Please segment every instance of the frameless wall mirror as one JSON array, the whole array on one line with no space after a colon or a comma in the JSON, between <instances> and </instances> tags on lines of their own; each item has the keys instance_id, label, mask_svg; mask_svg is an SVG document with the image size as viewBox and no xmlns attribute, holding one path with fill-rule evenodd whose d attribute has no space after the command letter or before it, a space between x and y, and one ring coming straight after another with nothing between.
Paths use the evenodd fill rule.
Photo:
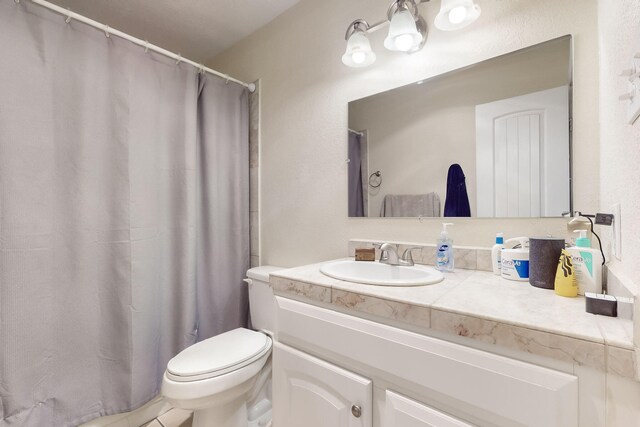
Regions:
<instances>
[{"instance_id":1,"label":"frameless wall mirror","mask_svg":"<svg viewBox=\"0 0 640 427\"><path fill-rule=\"evenodd\" d=\"M425 80L350 102L348 142L349 170L349 217L558 217L571 211L571 144L570 137L572 60L571 55L571 36L565 36Z\"/></svg>"}]
</instances>

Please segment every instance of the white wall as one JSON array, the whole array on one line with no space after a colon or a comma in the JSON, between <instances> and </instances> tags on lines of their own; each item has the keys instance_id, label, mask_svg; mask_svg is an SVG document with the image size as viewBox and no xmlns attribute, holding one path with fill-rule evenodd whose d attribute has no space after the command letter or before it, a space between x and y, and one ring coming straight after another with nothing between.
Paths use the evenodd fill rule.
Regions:
<instances>
[{"instance_id":1,"label":"white wall","mask_svg":"<svg viewBox=\"0 0 640 427\"><path fill-rule=\"evenodd\" d=\"M629 67L630 61L635 52L640 52L640 3L636 0L599 0L600 71L601 75L600 79L601 163L601 178L600 186L601 200L600 209L608 212L613 203L620 203L622 212L622 261L613 260L610 268L618 274L630 277L636 289L640 281L640 120L632 126L627 124L625 103L618 101L618 96L627 91L626 79L619 76L620 71ZM603 233L609 243L609 229ZM640 337L640 329L635 335Z\"/></svg>"},{"instance_id":2,"label":"white wall","mask_svg":"<svg viewBox=\"0 0 640 427\"><path fill-rule=\"evenodd\" d=\"M598 204L599 167L598 162L598 52L596 0L478 0L483 14L473 26L451 34L439 31L431 25L440 3L436 1L420 6L431 28L425 49L413 55L388 52L382 47L384 31L377 32L370 38L379 60L367 69L350 69L339 61L345 49L344 33L349 23L358 17L375 23L385 16L389 0L304 0L276 20L216 58L212 66L247 81L261 79L261 263L289 266L346 256L346 240L353 237L424 242L436 241L441 220L394 219L347 219L347 167L346 163L347 103L351 101L570 33L575 36L574 109L574 140L576 188L575 207L581 210L594 209ZM504 231L507 236L565 234L565 221L557 219L464 219L459 219L451 232L456 244L490 246L496 231Z\"/></svg>"}]
</instances>

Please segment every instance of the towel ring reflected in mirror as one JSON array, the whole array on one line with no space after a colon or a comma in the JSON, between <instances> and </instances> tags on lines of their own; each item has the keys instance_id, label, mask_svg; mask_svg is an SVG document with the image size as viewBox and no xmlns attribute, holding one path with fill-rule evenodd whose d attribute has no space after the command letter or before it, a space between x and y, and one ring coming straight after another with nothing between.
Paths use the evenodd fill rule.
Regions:
<instances>
[{"instance_id":1,"label":"towel ring reflected in mirror","mask_svg":"<svg viewBox=\"0 0 640 427\"><path fill-rule=\"evenodd\" d=\"M378 170L370 175L369 178L368 182L370 187L374 188L378 188L380 187L382 183L382 179L381 172Z\"/></svg>"}]
</instances>

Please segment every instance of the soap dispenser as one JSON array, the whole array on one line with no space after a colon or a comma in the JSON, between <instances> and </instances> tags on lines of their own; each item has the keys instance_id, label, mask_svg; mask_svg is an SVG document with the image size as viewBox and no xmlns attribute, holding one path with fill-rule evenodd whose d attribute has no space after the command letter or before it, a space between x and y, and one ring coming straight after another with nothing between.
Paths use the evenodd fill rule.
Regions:
<instances>
[{"instance_id":1,"label":"soap dispenser","mask_svg":"<svg viewBox=\"0 0 640 427\"><path fill-rule=\"evenodd\" d=\"M448 234L447 227L453 225L452 223L442 223L443 227L439 238L437 244L436 265L436 269L440 271L447 271L449 272L454 270L453 243Z\"/></svg>"},{"instance_id":2,"label":"soap dispenser","mask_svg":"<svg viewBox=\"0 0 640 427\"><path fill-rule=\"evenodd\" d=\"M602 293L602 256L600 251L591 248L591 242L587 235L587 230L576 230L579 235L576 241L576 245L567 249L571 256L575 272L579 295L584 295L585 292Z\"/></svg>"}]
</instances>

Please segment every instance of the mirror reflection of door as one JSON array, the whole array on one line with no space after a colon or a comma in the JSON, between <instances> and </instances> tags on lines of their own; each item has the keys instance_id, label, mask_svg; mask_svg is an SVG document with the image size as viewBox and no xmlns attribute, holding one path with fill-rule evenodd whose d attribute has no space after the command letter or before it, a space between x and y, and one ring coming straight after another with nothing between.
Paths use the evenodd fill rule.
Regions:
<instances>
[{"instance_id":1,"label":"mirror reflection of door","mask_svg":"<svg viewBox=\"0 0 640 427\"><path fill-rule=\"evenodd\" d=\"M568 105L569 87L564 86L479 105L476 109L477 213L478 217L538 217L561 216L563 212L569 211L570 176L569 165L569 114Z\"/></svg>"}]
</instances>

